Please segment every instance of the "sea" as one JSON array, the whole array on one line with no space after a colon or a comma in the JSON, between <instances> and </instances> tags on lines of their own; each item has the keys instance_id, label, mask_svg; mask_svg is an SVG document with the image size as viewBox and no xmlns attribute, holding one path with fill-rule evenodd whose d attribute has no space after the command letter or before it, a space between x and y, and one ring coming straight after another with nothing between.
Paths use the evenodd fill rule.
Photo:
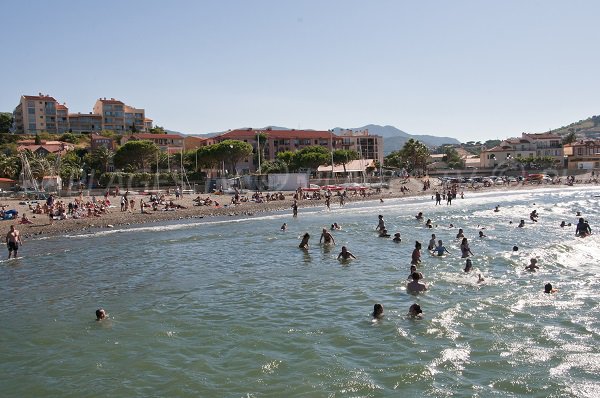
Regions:
<instances>
[{"instance_id":1,"label":"sea","mask_svg":"<svg viewBox=\"0 0 600 398\"><path fill-rule=\"evenodd\" d=\"M210 218L119 228L65 236L25 240L17 259L0 261L0 396L5 397L600 397L600 233L584 238L574 236L579 211L596 232L600 226L600 188L593 185L529 190L467 192L464 198L437 207L429 195L332 206L330 212L323 207L302 208L295 219L289 211L244 218ZM406 285L415 240L424 243L420 268L429 289L420 295L407 292ZM462 227L472 250L473 271L465 274L456 233ZM431 256L425 247L434 232L451 253L442 258ZM402 242L396 243L375 233L379 214L383 215L389 233L401 233ZM343 228L333 232L335 246L319 245L321 230L336 222ZM358 258L341 263L336 257L344 245ZM421 319L407 316L408 307L417 302L423 310ZM371 315L375 302L384 305L384 318L374 321ZM303 233L311 234L309 251L297 248ZM541 269L531 273L524 268L535 257ZM414 217L419 212L434 223L431 229ZM95 310L103 307L109 318L96 322ZM532 209L540 213L537 223L528 219ZM558 291L552 294L543 293L548 282ZM524 229L516 226L522 218L526 223ZM572 225L560 228L561 220Z\"/></svg>"}]
</instances>

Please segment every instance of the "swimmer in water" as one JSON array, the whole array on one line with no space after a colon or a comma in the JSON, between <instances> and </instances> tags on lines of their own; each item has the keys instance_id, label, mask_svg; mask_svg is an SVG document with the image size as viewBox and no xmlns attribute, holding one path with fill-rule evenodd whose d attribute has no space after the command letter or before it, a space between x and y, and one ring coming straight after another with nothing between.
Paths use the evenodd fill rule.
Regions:
<instances>
[{"instance_id":1,"label":"swimmer in water","mask_svg":"<svg viewBox=\"0 0 600 398\"><path fill-rule=\"evenodd\" d=\"M544 287L544 293L549 294L555 293L559 290L554 288L553 287L551 283L547 283Z\"/></svg>"},{"instance_id":2,"label":"swimmer in water","mask_svg":"<svg viewBox=\"0 0 600 398\"><path fill-rule=\"evenodd\" d=\"M462 258L467 258L465 257L473 256L473 254L470 249L467 238L463 238L460 247L462 255Z\"/></svg>"},{"instance_id":3,"label":"swimmer in water","mask_svg":"<svg viewBox=\"0 0 600 398\"><path fill-rule=\"evenodd\" d=\"M421 255L420 251L422 247L422 246L420 242L416 241L415 244L415 248L412 253L411 260L411 264L416 266L417 265L422 261L420 259Z\"/></svg>"},{"instance_id":4,"label":"swimmer in water","mask_svg":"<svg viewBox=\"0 0 600 398\"><path fill-rule=\"evenodd\" d=\"M497 205L494 210L494 212L499 212L500 211L499 206L500 205Z\"/></svg>"},{"instance_id":5,"label":"swimmer in water","mask_svg":"<svg viewBox=\"0 0 600 398\"><path fill-rule=\"evenodd\" d=\"M456 236L456 239L463 238L464 238L464 233L462 228L459 228L459 230Z\"/></svg>"},{"instance_id":6,"label":"swimmer in water","mask_svg":"<svg viewBox=\"0 0 600 398\"><path fill-rule=\"evenodd\" d=\"M438 240L438 245L433 249L434 253L438 256L443 256L445 253L450 254L443 244L442 240Z\"/></svg>"},{"instance_id":7,"label":"swimmer in water","mask_svg":"<svg viewBox=\"0 0 600 398\"><path fill-rule=\"evenodd\" d=\"M388 233L387 229L383 229L382 231L381 229L381 233L380 231L379 237L388 238L391 236Z\"/></svg>"},{"instance_id":8,"label":"swimmer in water","mask_svg":"<svg viewBox=\"0 0 600 398\"><path fill-rule=\"evenodd\" d=\"M281 231L286 231L287 229L287 223L283 223L283 225L281 227Z\"/></svg>"},{"instance_id":9,"label":"swimmer in water","mask_svg":"<svg viewBox=\"0 0 600 398\"><path fill-rule=\"evenodd\" d=\"M423 218L423 214L424 213L420 212L414 217L418 220L422 220Z\"/></svg>"},{"instance_id":10,"label":"swimmer in water","mask_svg":"<svg viewBox=\"0 0 600 398\"><path fill-rule=\"evenodd\" d=\"M384 309L382 304L378 303L374 305L372 316L375 319L379 319L383 318L384 314Z\"/></svg>"},{"instance_id":11,"label":"swimmer in water","mask_svg":"<svg viewBox=\"0 0 600 398\"><path fill-rule=\"evenodd\" d=\"M521 220L518 226L519 228L523 228L525 226L525 222L524 219L521 219Z\"/></svg>"},{"instance_id":12,"label":"swimmer in water","mask_svg":"<svg viewBox=\"0 0 600 398\"><path fill-rule=\"evenodd\" d=\"M566 226L566 222L563 220L560 225L561 228L564 228Z\"/></svg>"},{"instance_id":13,"label":"swimmer in water","mask_svg":"<svg viewBox=\"0 0 600 398\"><path fill-rule=\"evenodd\" d=\"M421 305L414 303L416 304L413 304L409 307L408 314L411 317L416 318L420 318L423 316L423 312L420 306Z\"/></svg>"},{"instance_id":14,"label":"swimmer in water","mask_svg":"<svg viewBox=\"0 0 600 398\"><path fill-rule=\"evenodd\" d=\"M301 243L299 244L299 248L306 250L310 249L309 248L309 241L310 237L309 233L305 233L303 236Z\"/></svg>"},{"instance_id":15,"label":"swimmer in water","mask_svg":"<svg viewBox=\"0 0 600 398\"><path fill-rule=\"evenodd\" d=\"M432 225L432 220L430 219L428 219L425 224L426 227L430 228L434 227Z\"/></svg>"},{"instance_id":16,"label":"swimmer in water","mask_svg":"<svg viewBox=\"0 0 600 398\"><path fill-rule=\"evenodd\" d=\"M420 292L428 290L426 284L422 283L419 282L420 277L418 273L414 272L412 275L412 281L407 284L407 290L410 292Z\"/></svg>"},{"instance_id":17,"label":"swimmer in water","mask_svg":"<svg viewBox=\"0 0 600 398\"><path fill-rule=\"evenodd\" d=\"M436 235L434 234L432 234L428 246L428 250L433 250L435 248L436 242Z\"/></svg>"},{"instance_id":18,"label":"swimmer in water","mask_svg":"<svg viewBox=\"0 0 600 398\"><path fill-rule=\"evenodd\" d=\"M347 250L346 246L342 246L341 251L338 256L337 259L340 260L340 259L345 260L352 259L356 259L356 258L352 253Z\"/></svg>"},{"instance_id":19,"label":"swimmer in water","mask_svg":"<svg viewBox=\"0 0 600 398\"><path fill-rule=\"evenodd\" d=\"M424 279L424 277L422 273L417 271L417 269L415 265L411 265L410 268L410 273L408 277L407 276L407 280L412 280L412 275L413 273L417 273L419 276L419 280Z\"/></svg>"},{"instance_id":20,"label":"swimmer in water","mask_svg":"<svg viewBox=\"0 0 600 398\"><path fill-rule=\"evenodd\" d=\"M518 246L513 246L512 251L516 252L517 251L519 250Z\"/></svg>"},{"instance_id":21,"label":"swimmer in water","mask_svg":"<svg viewBox=\"0 0 600 398\"><path fill-rule=\"evenodd\" d=\"M539 266L537 266L537 259L533 258L530 259L530 264L524 268L528 271L535 272L538 268L539 270Z\"/></svg>"},{"instance_id":22,"label":"swimmer in water","mask_svg":"<svg viewBox=\"0 0 600 398\"><path fill-rule=\"evenodd\" d=\"M96 316L96 321L100 321L104 319L106 319L107 315L105 310L102 308L100 308L95 311Z\"/></svg>"},{"instance_id":23,"label":"swimmer in water","mask_svg":"<svg viewBox=\"0 0 600 398\"><path fill-rule=\"evenodd\" d=\"M383 217L383 215L379 215L378 218L378 224L376 228L377 231L382 231L386 229L385 224Z\"/></svg>"},{"instance_id":24,"label":"swimmer in water","mask_svg":"<svg viewBox=\"0 0 600 398\"><path fill-rule=\"evenodd\" d=\"M591 234L591 229L589 225L584 219L585 218L580 218L578 223L576 227L576 233L575 231L576 236L587 236L587 235Z\"/></svg>"},{"instance_id":25,"label":"swimmer in water","mask_svg":"<svg viewBox=\"0 0 600 398\"><path fill-rule=\"evenodd\" d=\"M487 237L484 233L484 232L480 230L479 233L479 237L482 238Z\"/></svg>"},{"instance_id":26,"label":"swimmer in water","mask_svg":"<svg viewBox=\"0 0 600 398\"><path fill-rule=\"evenodd\" d=\"M330 232L328 232L326 228L323 228L319 243L325 242L323 243L327 244L331 244L335 245L335 241L333 237Z\"/></svg>"},{"instance_id":27,"label":"swimmer in water","mask_svg":"<svg viewBox=\"0 0 600 398\"><path fill-rule=\"evenodd\" d=\"M400 243L402 239L401 238L400 233L395 233L394 235L393 242Z\"/></svg>"},{"instance_id":28,"label":"swimmer in water","mask_svg":"<svg viewBox=\"0 0 600 398\"><path fill-rule=\"evenodd\" d=\"M337 223L333 223L335 224L332 224L332 228L330 229L335 230L341 230L341 228Z\"/></svg>"},{"instance_id":29,"label":"swimmer in water","mask_svg":"<svg viewBox=\"0 0 600 398\"><path fill-rule=\"evenodd\" d=\"M478 279L477 283L483 283L485 280L481 274L478 274Z\"/></svg>"},{"instance_id":30,"label":"swimmer in water","mask_svg":"<svg viewBox=\"0 0 600 398\"><path fill-rule=\"evenodd\" d=\"M472 260L467 258L464 270L465 274L466 273L470 272L472 269Z\"/></svg>"},{"instance_id":31,"label":"swimmer in water","mask_svg":"<svg viewBox=\"0 0 600 398\"><path fill-rule=\"evenodd\" d=\"M537 222L538 220L536 219L540 216L538 215L536 210L533 210L530 214L530 218L533 222Z\"/></svg>"}]
</instances>

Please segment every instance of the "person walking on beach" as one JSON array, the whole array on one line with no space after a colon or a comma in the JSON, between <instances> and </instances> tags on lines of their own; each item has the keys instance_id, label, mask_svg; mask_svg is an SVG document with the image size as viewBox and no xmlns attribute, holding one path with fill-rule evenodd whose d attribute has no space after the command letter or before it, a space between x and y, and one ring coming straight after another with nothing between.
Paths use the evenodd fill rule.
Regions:
<instances>
[{"instance_id":1,"label":"person walking on beach","mask_svg":"<svg viewBox=\"0 0 600 398\"><path fill-rule=\"evenodd\" d=\"M22 243L20 232L16 229L15 229L14 225L11 225L9 231L6 236L6 241L8 249L8 257L10 260L12 254L14 253L13 257L17 259L19 246L23 244Z\"/></svg>"},{"instance_id":2,"label":"person walking on beach","mask_svg":"<svg viewBox=\"0 0 600 398\"><path fill-rule=\"evenodd\" d=\"M319 243L325 242L323 243L327 244L331 244L335 245L335 241L331 233L325 228L323 228Z\"/></svg>"}]
</instances>

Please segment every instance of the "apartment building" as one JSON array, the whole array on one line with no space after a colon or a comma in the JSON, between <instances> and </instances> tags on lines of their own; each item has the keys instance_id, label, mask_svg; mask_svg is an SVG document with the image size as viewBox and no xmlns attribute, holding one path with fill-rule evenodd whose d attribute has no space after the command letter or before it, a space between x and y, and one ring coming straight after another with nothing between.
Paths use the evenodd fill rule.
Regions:
<instances>
[{"instance_id":1,"label":"apartment building","mask_svg":"<svg viewBox=\"0 0 600 398\"><path fill-rule=\"evenodd\" d=\"M176 134L162 134L140 133L134 133L132 134L124 135L121 140L120 144L123 145L127 142L131 140L148 140L153 142L159 147L161 151L171 153L178 153L184 150L184 137Z\"/></svg>"},{"instance_id":2,"label":"apartment building","mask_svg":"<svg viewBox=\"0 0 600 398\"><path fill-rule=\"evenodd\" d=\"M52 96L40 93L36 96L23 95L13 113L14 121L13 129L15 133L26 134L38 134L44 132L55 134L61 134L67 132L88 133L106 130L111 130L121 134L127 131L138 132L147 132L152 126L152 120L145 117L145 110L129 106L120 101L113 98L109 99L103 98L98 99L93 108L93 113L70 113L65 103L61 104Z\"/></svg>"},{"instance_id":3,"label":"apartment building","mask_svg":"<svg viewBox=\"0 0 600 398\"><path fill-rule=\"evenodd\" d=\"M40 93L36 96L22 95L19 103L13 112L14 122L14 129L16 133L29 134L37 134L43 132L59 134L57 120L57 111L58 103L56 99L51 96Z\"/></svg>"},{"instance_id":4,"label":"apartment building","mask_svg":"<svg viewBox=\"0 0 600 398\"><path fill-rule=\"evenodd\" d=\"M377 161L381 164L383 164L384 158L383 143L384 141L382 136L369 134L368 129L355 131L356 130L343 130L338 134L341 139L341 149L353 150L359 153L362 159L373 159Z\"/></svg>"},{"instance_id":5,"label":"apartment building","mask_svg":"<svg viewBox=\"0 0 600 398\"><path fill-rule=\"evenodd\" d=\"M550 133L534 134L529 134L523 133L520 138L510 138L503 141L497 146L481 152L480 157L480 165L484 168L492 168L502 164L509 163L517 157L543 157L548 156L553 157L557 166L562 165L564 154L561 138L559 135Z\"/></svg>"}]
</instances>

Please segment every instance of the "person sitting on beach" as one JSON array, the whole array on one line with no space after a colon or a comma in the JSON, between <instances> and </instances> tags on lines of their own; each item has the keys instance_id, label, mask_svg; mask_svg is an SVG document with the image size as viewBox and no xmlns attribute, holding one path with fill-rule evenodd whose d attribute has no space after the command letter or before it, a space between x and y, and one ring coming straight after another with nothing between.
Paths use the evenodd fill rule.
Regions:
<instances>
[{"instance_id":1,"label":"person sitting on beach","mask_svg":"<svg viewBox=\"0 0 600 398\"><path fill-rule=\"evenodd\" d=\"M419 273L415 272L412 275L412 281L407 284L407 290L410 292L421 292L427 290L427 288L426 284L419 282L420 277Z\"/></svg>"},{"instance_id":2,"label":"person sitting on beach","mask_svg":"<svg viewBox=\"0 0 600 398\"><path fill-rule=\"evenodd\" d=\"M464 233L462 228L459 228L459 230L456 236L456 239L464 238Z\"/></svg>"},{"instance_id":3,"label":"person sitting on beach","mask_svg":"<svg viewBox=\"0 0 600 398\"><path fill-rule=\"evenodd\" d=\"M324 228L323 228L319 243L325 242L323 243L327 244L331 244L335 245L335 241L331 233L326 230L328 229Z\"/></svg>"},{"instance_id":4,"label":"person sitting on beach","mask_svg":"<svg viewBox=\"0 0 600 398\"><path fill-rule=\"evenodd\" d=\"M299 244L299 248L307 250L308 248L309 250L309 241L310 237L309 233L305 233L303 236L301 243Z\"/></svg>"},{"instance_id":5,"label":"person sitting on beach","mask_svg":"<svg viewBox=\"0 0 600 398\"><path fill-rule=\"evenodd\" d=\"M372 317L375 319L379 319L383 318L384 314L384 309L382 304L378 303L374 305L374 308L372 313Z\"/></svg>"},{"instance_id":6,"label":"person sitting on beach","mask_svg":"<svg viewBox=\"0 0 600 398\"><path fill-rule=\"evenodd\" d=\"M460 247L462 255L461 257L464 258L469 257L470 255L472 256L473 254L470 249L467 238L463 238Z\"/></svg>"},{"instance_id":7,"label":"person sitting on beach","mask_svg":"<svg viewBox=\"0 0 600 398\"><path fill-rule=\"evenodd\" d=\"M544 287L544 293L549 294L555 293L559 290L554 288L553 287L551 283L547 283Z\"/></svg>"},{"instance_id":8,"label":"person sitting on beach","mask_svg":"<svg viewBox=\"0 0 600 398\"><path fill-rule=\"evenodd\" d=\"M383 215L379 215L378 218L378 224L376 228L377 231L382 231L386 229L385 224L383 217Z\"/></svg>"},{"instance_id":9,"label":"person sitting on beach","mask_svg":"<svg viewBox=\"0 0 600 398\"><path fill-rule=\"evenodd\" d=\"M467 273L471 271L472 269L472 261L471 259L467 259L465 265L464 272Z\"/></svg>"},{"instance_id":10,"label":"person sitting on beach","mask_svg":"<svg viewBox=\"0 0 600 398\"><path fill-rule=\"evenodd\" d=\"M519 222L518 228L522 228L525 227L525 223L524 219L521 219L520 224Z\"/></svg>"},{"instance_id":11,"label":"person sitting on beach","mask_svg":"<svg viewBox=\"0 0 600 398\"><path fill-rule=\"evenodd\" d=\"M26 215L26 213L23 213L22 217L19 222L21 224L33 224L33 220L32 222Z\"/></svg>"},{"instance_id":12,"label":"person sitting on beach","mask_svg":"<svg viewBox=\"0 0 600 398\"><path fill-rule=\"evenodd\" d=\"M283 224L280 229L282 230L280 231L286 231L287 229L287 223L283 223Z\"/></svg>"},{"instance_id":13,"label":"person sitting on beach","mask_svg":"<svg viewBox=\"0 0 600 398\"><path fill-rule=\"evenodd\" d=\"M433 252L438 256L442 256L446 253L450 254L443 244L442 240L438 240L438 245L434 248Z\"/></svg>"},{"instance_id":14,"label":"person sitting on beach","mask_svg":"<svg viewBox=\"0 0 600 398\"><path fill-rule=\"evenodd\" d=\"M388 238L391 236L388 233L387 229L384 229L380 231L379 237Z\"/></svg>"},{"instance_id":15,"label":"person sitting on beach","mask_svg":"<svg viewBox=\"0 0 600 398\"><path fill-rule=\"evenodd\" d=\"M340 260L356 259L356 258L352 253L347 250L346 246L342 246L341 251L338 256L337 259Z\"/></svg>"},{"instance_id":16,"label":"person sitting on beach","mask_svg":"<svg viewBox=\"0 0 600 398\"><path fill-rule=\"evenodd\" d=\"M411 260L411 264L416 266L417 265L422 261L420 259L421 255L420 251L422 247L422 246L420 242L416 240L415 244L415 248L412 253Z\"/></svg>"},{"instance_id":17,"label":"person sitting on beach","mask_svg":"<svg viewBox=\"0 0 600 398\"><path fill-rule=\"evenodd\" d=\"M408 278L407 276L407 280L412 280L412 274L414 273L418 273L419 277L420 280L425 278L421 272L417 271L417 269L415 265L411 265L410 268L410 272Z\"/></svg>"},{"instance_id":18,"label":"person sitting on beach","mask_svg":"<svg viewBox=\"0 0 600 398\"><path fill-rule=\"evenodd\" d=\"M539 266L535 265L537 264L537 259L533 258L530 259L530 264L524 268L528 271L535 272L538 268L539 270Z\"/></svg>"},{"instance_id":19,"label":"person sitting on beach","mask_svg":"<svg viewBox=\"0 0 600 398\"><path fill-rule=\"evenodd\" d=\"M402 241L400 233L395 233L394 235L393 242L398 243L400 243Z\"/></svg>"},{"instance_id":20,"label":"person sitting on beach","mask_svg":"<svg viewBox=\"0 0 600 398\"><path fill-rule=\"evenodd\" d=\"M96 321L100 321L106 319L107 317L107 315L104 309L102 308L100 308L95 311L96 316Z\"/></svg>"},{"instance_id":21,"label":"person sitting on beach","mask_svg":"<svg viewBox=\"0 0 600 398\"><path fill-rule=\"evenodd\" d=\"M423 314L423 312L420 306L420 305L415 303L410 306L408 311L408 315L413 318L422 318Z\"/></svg>"},{"instance_id":22,"label":"person sitting on beach","mask_svg":"<svg viewBox=\"0 0 600 398\"><path fill-rule=\"evenodd\" d=\"M428 250L433 250L435 248L436 242L436 235L434 234L432 234L428 246Z\"/></svg>"}]
</instances>

